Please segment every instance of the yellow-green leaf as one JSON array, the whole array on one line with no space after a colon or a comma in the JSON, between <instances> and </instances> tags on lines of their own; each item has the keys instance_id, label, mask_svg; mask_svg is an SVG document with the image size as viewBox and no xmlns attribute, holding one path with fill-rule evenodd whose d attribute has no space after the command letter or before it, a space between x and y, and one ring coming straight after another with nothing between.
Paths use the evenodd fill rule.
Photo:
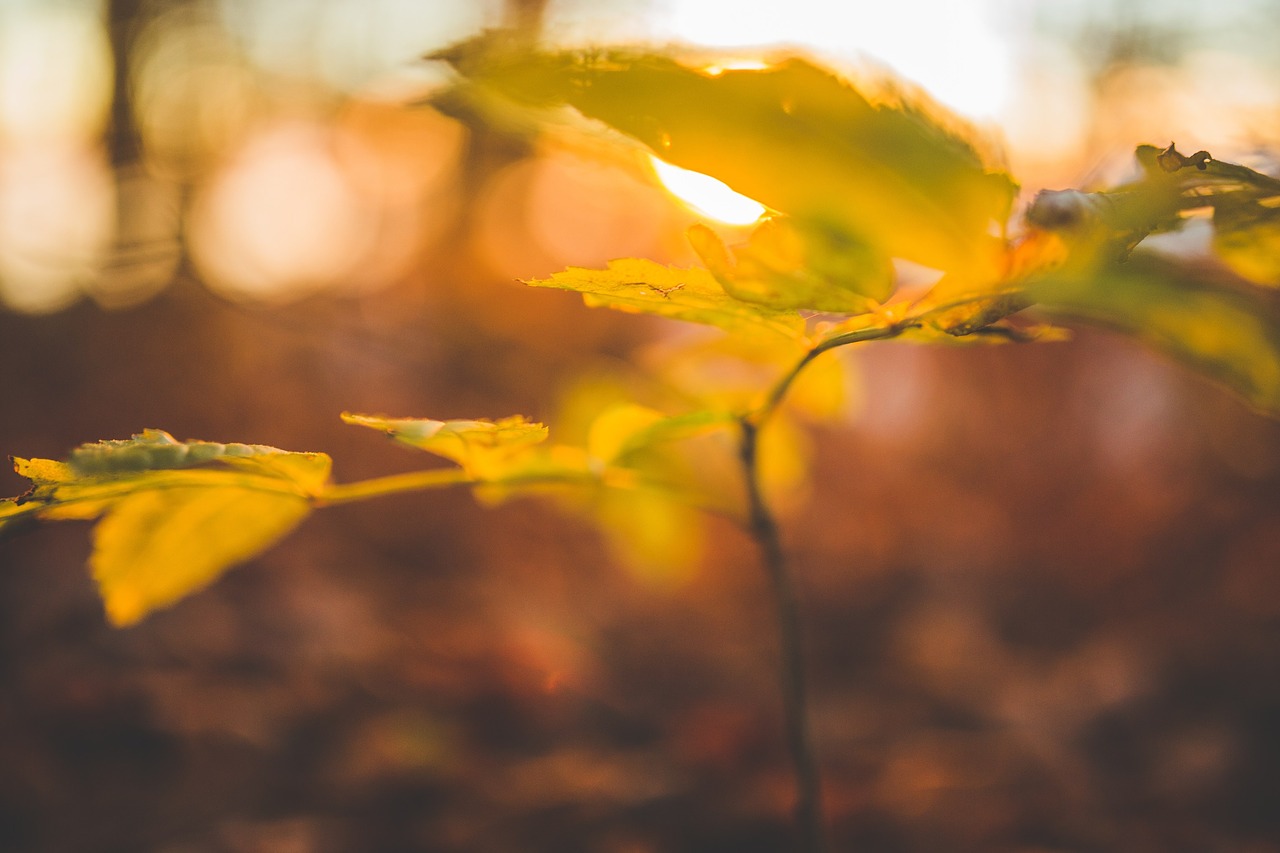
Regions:
<instances>
[{"instance_id":1,"label":"yellow-green leaf","mask_svg":"<svg viewBox=\"0 0 1280 853\"><path fill-rule=\"evenodd\" d=\"M1214 248L1223 261L1236 272L1256 283L1280 288L1280 196L1268 200L1271 206L1252 204L1221 205L1214 212Z\"/></svg>"},{"instance_id":2,"label":"yellow-green leaf","mask_svg":"<svg viewBox=\"0 0 1280 853\"><path fill-rule=\"evenodd\" d=\"M500 94L521 107L566 104L643 144L667 162L715 177L773 210L791 215L803 227L827 230L856 243L879 247L886 254L942 269L985 268L995 243L992 234L1007 218L1017 186L979 152L973 133L918 94L905 95L901 89L872 96L827 70L793 57L761 68L737 69L688 62L664 53L611 50L540 52L502 33L490 33L439 53L473 85Z\"/></svg>"},{"instance_id":3,"label":"yellow-green leaf","mask_svg":"<svg viewBox=\"0 0 1280 853\"><path fill-rule=\"evenodd\" d=\"M530 422L521 416L514 416L497 421L481 420L453 420L443 421L430 419L390 418L384 416L343 413L342 418L345 422L379 430L401 443L446 458L460 465L468 475L481 480L499 479L510 468L511 462L529 448L544 441L548 435L548 429L542 424Z\"/></svg>"},{"instance_id":4,"label":"yellow-green leaf","mask_svg":"<svg viewBox=\"0 0 1280 853\"><path fill-rule=\"evenodd\" d=\"M581 292L588 306L600 306L711 325L730 331L766 332L794 339L803 336L805 325L799 314L742 301L729 295L707 270L669 267L649 260L625 259L612 261L604 271L575 267L553 274L551 278L527 281L530 286L554 288Z\"/></svg>"},{"instance_id":5,"label":"yellow-green leaf","mask_svg":"<svg viewBox=\"0 0 1280 853\"><path fill-rule=\"evenodd\" d=\"M734 415L713 411L698 411L671 416L667 416L651 408L635 404L623 403L605 410L592 424L588 438L587 451L590 456L605 463L625 465L634 454L664 443L697 436L734 423Z\"/></svg>"},{"instance_id":6,"label":"yellow-green leaf","mask_svg":"<svg viewBox=\"0 0 1280 853\"><path fill-rule=\"evenodd\" d=\"M1256 408L1280 416L1280 314L1266 292L1235 289L1193 277L1187 271L1153 258L1136 258L1130 262L1074 275L1063 271L1042 280L1030 290L1040 304L1054 312L1097 322L1130 334L1240 394Z\"/></svg>"},{"instance_id":7,"label":"yellow-green leaf","mask_svg":"<svg viewBox=\"0 0 1280 853\"><path fill-rule=\"evenodd\" d=\"M770 217L756 227L746 244L727 247L709 227L698 223L689 229L688 238L701 259L723 288L737 299L779 309L796 309L847 314L867 310L868 298L879 300L888 296L893 287L893 272L889 257L864 243L820 239L814 229L801 230L786 217Z\"/></svg>"}]
</instances>

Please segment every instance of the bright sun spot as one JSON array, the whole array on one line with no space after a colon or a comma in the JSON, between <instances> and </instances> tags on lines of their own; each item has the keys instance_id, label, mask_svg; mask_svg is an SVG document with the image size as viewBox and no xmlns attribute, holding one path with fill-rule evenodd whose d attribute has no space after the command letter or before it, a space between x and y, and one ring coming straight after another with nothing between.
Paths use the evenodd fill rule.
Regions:
<instances>
[{"instance_id":1,"label":"bright sun spot","mask_svg":"<svg viewBox=\"0 0 1280 853\"><path fill-rule=\"evenodd\" d=\"M652 166L658 178L666 189L694 210L711 218L730 225L749 225L765 213L765 207L752 199L738 193L719 180L701 173L684 169L665 162L650 154Z\"/></svg>"},{"instance_id":2,"label":"bright sun spot","mask_svg":"<svg viewBox=\"0 0 1280 853\"><path fill-rule=\"evenodd\" d=\"M769 67L768 63L758 59L724 60L711 64L701 70L713 77L721 75L727 71L734 70L764 70Z\"/></svg>"}]
</instances>

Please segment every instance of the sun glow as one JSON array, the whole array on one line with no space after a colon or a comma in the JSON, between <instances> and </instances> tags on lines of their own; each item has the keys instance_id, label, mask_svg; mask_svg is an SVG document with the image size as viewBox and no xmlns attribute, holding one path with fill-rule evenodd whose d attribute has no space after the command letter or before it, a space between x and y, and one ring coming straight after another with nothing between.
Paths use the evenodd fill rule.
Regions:
<instances>
[{"instance_id":1,"label":"sun glow","mask_svg":"<svg viewBox=\"0 0 1280 853\"><path fill-rule=\"evenodd\" d=\"M767 211L763 205L735 191L719 180L707 175L675 166L650 154L651 164L659 180L668 191L694 210L708 217L730 225L750 225Z\"/></svg>"},{"instance_id":2,"label":"sun glow","mask_svg":"<svg viewBox=\"0 0 1280 853\"><path fill-rule=\"evenodd\" d=\"M992 0L896 0L892 3L858 3L834 4L826 0L790 0L785 5L772 0L667 0L659 26L663 35L693 44L718 49L800 46L830 59L855 61L865 58L888 65L899 74L920 85L941 102L971 118L990 119L999 115L1015 83L1011 45L995 24L997 4Z\"/></svg>"},{"instance_id":3,"label":"sun glow","mask_svg":"<svg viewBox=\"0 0 1280 853\"><path fill-rule=\"evenodd\" d=\"M709 75L715 77L731 70L764 70L770 67L767 62L757 59L742 59L738 60L732 60L720 61L707 66L702 70Z\"/></svg>"}]
</instances>

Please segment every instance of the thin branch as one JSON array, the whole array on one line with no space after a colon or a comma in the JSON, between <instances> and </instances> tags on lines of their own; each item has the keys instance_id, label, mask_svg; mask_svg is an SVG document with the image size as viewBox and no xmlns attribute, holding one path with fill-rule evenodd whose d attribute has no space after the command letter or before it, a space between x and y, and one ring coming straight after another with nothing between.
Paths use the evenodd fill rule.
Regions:
<instances>
[{"instance_id":1,"label":"thin branch","mask_svg":"<svg viewBox=\"0 0 1280 853\"><path fill-rule=\"evenodd\" d=\"M806 853L823 853L827 848L821 796L821 780L808 718L807 693L798 599L782 548L777 524L764 499L759 482L758 447L759 426L747 416L741 419L742 439L740 457L745 475L749 507L749 531L760 547L763 563L771 588L779 634L780 654L780 684L784 708L784 722L789 750L797 778L796 818L801 832L801 852Z\"/></svg>"},{"instance_id":2,"label":"thin branch","mask_svg":"<svg viewBox=\"0 0 1280 853\"><path fill-rule=\"evenodd\" d=\"M872 327L840 334L824 340L812 347L773 387L762 404L741 419L744 424L749 423L757 428L761 427L779 406L792 385L807 365L824 352L851 344L897 337L914 323Z\"/></svg>"},{"instance_id":3,"label":"thin branch","mask_svg":"<svg viewBox=\"0 0 1280 853\"><path fill-rule=\"evenodd\" d=\"M781 543L778 525L764 497L760 481L759 456L759 434L803 370L822 353L846 345L896 337L917 323L910 322L859 329L830 337L813 346L772 388L761 405L740 417L741 441L739 455L746 486L748 505L748 531L759 547L764 568L771 588L777 625L780 657L779 674L787 742L797 781L796 819L801 833L801 852L806 853L825 853L827 844L821 793L821 780L809 718L799 600Z\"/></svg>"},{"instance_id":4,"label":"thin branch","mask_svg":"<svg viewBox=\"0 0 1280 853\"><path fill-rule=\"evenodd\" d=\"M396 494L462 485L475 484L475 480L459 468L443 468L408 472L342 484L334 484L324 489L316 498L317 506L327 506L360 501Z\"/></svg>"}]
</instances>

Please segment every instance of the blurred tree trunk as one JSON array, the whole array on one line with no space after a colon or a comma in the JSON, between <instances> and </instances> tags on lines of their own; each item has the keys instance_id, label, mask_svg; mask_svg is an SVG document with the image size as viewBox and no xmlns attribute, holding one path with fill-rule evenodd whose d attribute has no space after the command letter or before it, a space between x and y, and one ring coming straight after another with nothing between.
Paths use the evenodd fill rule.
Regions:
<instances>
[{"instance_id":1,"label":"blurred tree trunk","mask_svg":"<svg viewBox=\"0 0 1280 853\"><path fill-rule=\"evenodd\" d=\"M129 58L133 41L143 22L143 17L154 15L154 4L145 4L140 0L109 0L107 8L107 21L112 52L114 72L114 85L107 142L111 163L117 168L136 162L141 158L140 138L133 111L129 70Z\"/></svg>"},{"instance_id":2,"label":"blurred tree trunk","mask_svg":"<svg viewBox=\"0 0 1280 853\"><path fill-rule=\"evenodd\" d=\"M547 4L547 0L507 0L506 11L507 27L525 33L532 37L536 37L541 30L545 11Z\"/></svg>"}]
</instances>

